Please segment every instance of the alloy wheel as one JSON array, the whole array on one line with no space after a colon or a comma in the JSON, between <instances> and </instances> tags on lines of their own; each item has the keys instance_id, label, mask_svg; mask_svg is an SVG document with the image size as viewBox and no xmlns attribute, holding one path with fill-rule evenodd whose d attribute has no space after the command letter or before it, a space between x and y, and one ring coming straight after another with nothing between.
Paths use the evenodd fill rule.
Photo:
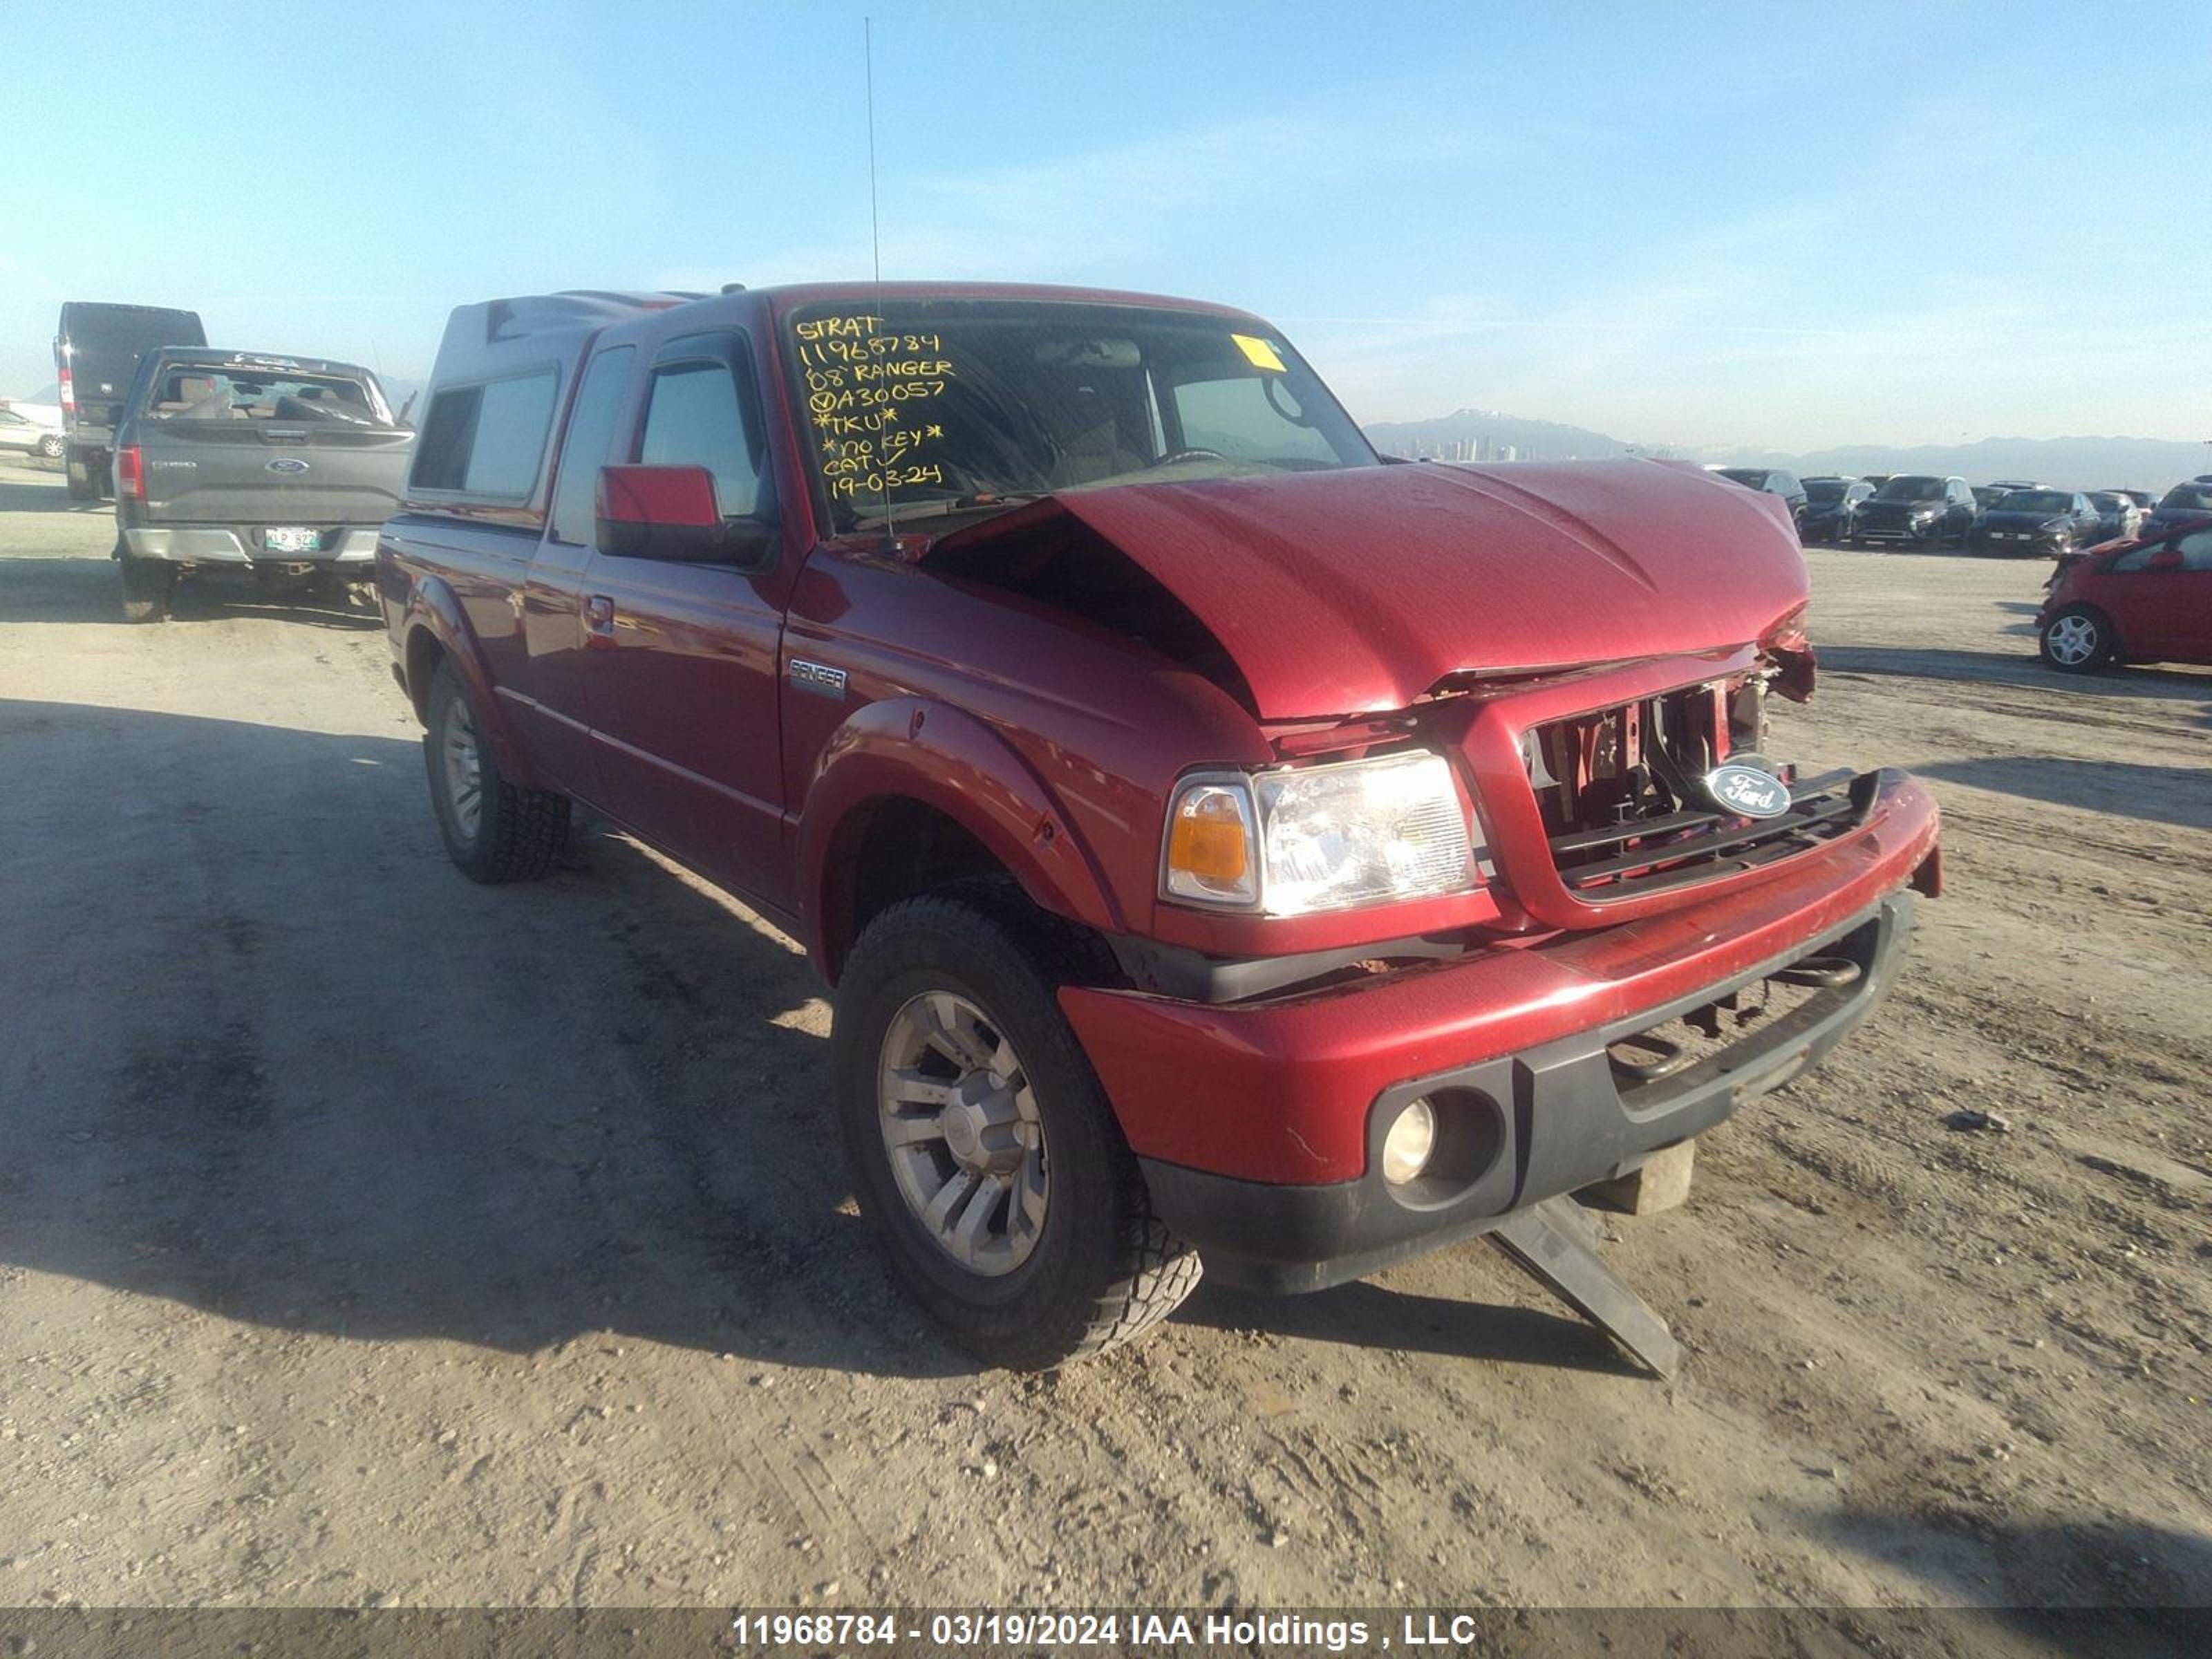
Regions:
<instances>
[{"instance_id":1,"label":"alloy wheel","mask_svg":"<svg viewBox=\"0 0 2212 1659\"><path fill-rule=\"evenodd\" d=\"M2060 617L2051 624L2045 637L2053 659L2069 667L2090 661L2098 648L2098 631L2094 623L2085 616L2075 614Z\"/></svg>"},{"instance_id":2,"label":"alloy wheel","mask_svg":"<svg viewBox=\"0 0 2212 1659\"><path fill-rule=\"evenodd\" d=\"M1012 1044L984 1011L962 994L931 990L909 999L890 1019L881 1047L878 1092L879 1127L897 1188L914 1218L938 1249L964 1270L986 1278L1010 1274L1029 1259L1042 1234L1051 1188L1042 1124L1032 1088Z\"/></svg>"},{"instance_id":3,"label":"alloy wheel","mask_svg":"<svg viewBox=\"0 0 2212 1659\"><path fill-rule=\"evenodd\" d=\"M463 840L473 843L478 833L483 809L483 778L480 745L468 705L457 696L448 704L442 743L444 774L448 799L456 828Z\"/></svg>"}]
</instances>

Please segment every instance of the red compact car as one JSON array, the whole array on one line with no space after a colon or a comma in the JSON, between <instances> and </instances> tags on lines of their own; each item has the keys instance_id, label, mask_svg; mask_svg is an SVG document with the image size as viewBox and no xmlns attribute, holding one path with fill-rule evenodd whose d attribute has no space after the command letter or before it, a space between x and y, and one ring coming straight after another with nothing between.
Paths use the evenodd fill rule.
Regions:
<instances>
[{"instance_id":1,"label":"red compact car","mask_svg":"<svg viewBox=\"0 0 2212 1659\"><path fill-rule=\"evenodd\" d=\"M2091 672L2112 662L2212 664L2212 520L2204 520L2148 540L2112 544L2061 562L2038 619L2042 658L2063 672Z\"/></svg>"}]
</instances>

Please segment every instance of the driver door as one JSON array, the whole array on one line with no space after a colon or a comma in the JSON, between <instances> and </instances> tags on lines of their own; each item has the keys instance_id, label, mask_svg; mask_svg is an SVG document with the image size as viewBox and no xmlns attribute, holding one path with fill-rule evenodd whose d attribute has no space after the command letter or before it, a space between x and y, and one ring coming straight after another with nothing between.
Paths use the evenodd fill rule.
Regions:
<instances>
[{"instance_id":1,"label":"driver door","mask_svg":"<svg viewBox=\"0 0 2212 1659\"><path fill-rule=\"evenodd\" d=\"M787 568L779 545L760 568L592 553L582 575L590 720L606 810L686 864L772 907L786 907L789 894L781 850L781 743L777 672ZM724 517L776 517L753 354L740 331L720 331L672 340L656 354L626 461L704 466L712 475Z\"/></svg>"}]
</instances>

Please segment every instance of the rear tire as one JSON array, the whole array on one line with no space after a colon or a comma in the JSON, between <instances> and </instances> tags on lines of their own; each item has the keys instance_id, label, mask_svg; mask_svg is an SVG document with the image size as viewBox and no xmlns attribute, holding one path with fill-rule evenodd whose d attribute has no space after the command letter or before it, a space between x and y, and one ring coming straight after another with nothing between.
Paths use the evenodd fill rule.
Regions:
<instances>
[{"instance_id":1,"label":"rear tire","mask_svg":"<svg viewBox=\"0 0 2212 1659\"><path fill-rule=\"evenodd\" d=\"M450 662L441 662L434 678L427 707L426 768L434 810L449 857L469 878L487 884L539 878L553 867L565 842L570 815L569 799L558 793L522 787L506 781L485 735L484 721Z\"/></svg>"},{"instance_id":2,"label":"rear tire","mask_svg":"<svg viewBox=\"0 0 2212 1659\"><path fill-rule=\"evenodd\" d=\"M2069 605L2051 617L2040 632L2039 643L2043 660L2057 671L2071 673L2089 673L2101 669L2114 659L2116 644L2108 619L2089 605Z\"/></svg>"},{"instance_id":3,"label":"rear tire","mask_svg":"<svg viewBox=\"0 0 2212 1659\"><path fill-rule=\"evenodd\" d=\"M37 455L46 459L58 459L63 455L64 447L62 440L58 436L47 436L40 439L37 447Z\"/></svg>"},{"instance_id":4,"label":"rear tire","mask_svg":"<svg viewBox=\"0 0 2212 1659\"><path fill-rule=\"evenodd\" d=\"M124 620L133 624L164 621L169 615L178 570L176 566L161 561L141 559L125 554L118 556Z\"/></svg>"},{"instance_id":5,"label":"rear tire","mask_svg":"<svg viewBox=\"0 0 2212 1659\"><path fill-rule=\"evenodd\" d=\"M1153 1214L1143 1179L1087 1058L1057 1005L1059 987L1104 972L1087 937L1037 910L1007 881L969 881L892 906L869 924L840 978L831 1043L835 1097L847 1165L860 1206L903 1290L959 1344L987 1364L1030 1371L1053 1369L1127 1342L1173 1310L1199 1282L1200 1260ZM993 1133L1000 1136L1000 1169L988 1168ZM962 1032L940 1047L928 1031Z\"/></svg>"}]
</instances>

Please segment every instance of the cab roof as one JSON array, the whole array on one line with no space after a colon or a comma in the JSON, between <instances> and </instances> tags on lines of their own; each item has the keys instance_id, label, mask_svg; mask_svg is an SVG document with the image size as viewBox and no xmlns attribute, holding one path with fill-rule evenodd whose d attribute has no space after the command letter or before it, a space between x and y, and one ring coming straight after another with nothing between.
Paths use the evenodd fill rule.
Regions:
<instances>
[{"instance_id":1,"label":"cab roof","mask_svg":"<svg viewBox=\"0 0 2212 1659\"><path fill-rule=\"evenodd\" d=\"M457 307L450 314L432 377L433 383L485 378L528 362L573 361L591 337L603 329L654 313L696 307L781 317L795 309L823 303L865 305L897 301L981 300L1146 307L1260 322L1252 313L1227 306L1133 291L1036 284L954 282L876 282L862 281L805 283L745 290L734 285L716 295L683 290L570 290L498 299Z\"/></svg>"}]
</instances>

